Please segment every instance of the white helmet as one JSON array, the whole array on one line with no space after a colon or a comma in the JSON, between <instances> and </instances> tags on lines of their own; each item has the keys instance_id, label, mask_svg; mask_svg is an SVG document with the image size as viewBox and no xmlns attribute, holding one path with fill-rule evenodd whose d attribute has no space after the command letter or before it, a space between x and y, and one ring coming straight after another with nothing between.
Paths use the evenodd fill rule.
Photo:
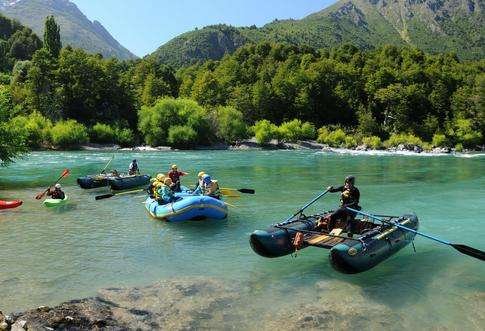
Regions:
<instances>
[{"instance_id":1,"label":"white helmet","mask_svg":"<svg viewBox=\"0 0 485 331\"><path fill-rule=\"evenodd\" d=\"M56 183L54 187L57 189L61 189L61 184L57 183L57 185Z\"/></svg>"}]
</instances>

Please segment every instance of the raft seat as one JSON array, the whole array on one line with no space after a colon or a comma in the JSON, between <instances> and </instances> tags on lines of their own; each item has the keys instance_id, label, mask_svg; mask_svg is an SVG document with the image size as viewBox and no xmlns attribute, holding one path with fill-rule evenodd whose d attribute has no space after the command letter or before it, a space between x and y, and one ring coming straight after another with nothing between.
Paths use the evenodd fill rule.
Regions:
<instances>
[{"instance_id":1,"label":"raft seat","mask_svg":"<svg viewBox=\"0 0 485 331\"><path fill-rule=\"evenodd\" d=\"M314 235L303 241L307 244L307 245L312 246L324 248L331 248L336 245L346 240L345 238L335 237L332 236L337 236L341 234L343 230L344 229L336 228L329 233L329 235L325 234L319 235Z\"/></svg>"}]
</instances>

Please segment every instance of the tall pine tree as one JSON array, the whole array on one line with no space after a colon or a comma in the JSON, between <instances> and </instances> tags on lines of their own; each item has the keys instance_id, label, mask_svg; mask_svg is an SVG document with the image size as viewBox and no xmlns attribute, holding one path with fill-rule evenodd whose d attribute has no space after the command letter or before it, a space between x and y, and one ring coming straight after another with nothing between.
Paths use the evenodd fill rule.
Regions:
<instances>
[{"instance_id":1,"label":"tall pine tree","mask_svg":"<svg viewBox=\"0 0 485 331\"><path fill-rule=\"evenodd\" d=\"M53 16L48 16L45 21L44 42L44 47L48 50L52 57L58 58L61 50L62 46L60 38L60 27L56 22Z\"/></svg>"}]
</instances>

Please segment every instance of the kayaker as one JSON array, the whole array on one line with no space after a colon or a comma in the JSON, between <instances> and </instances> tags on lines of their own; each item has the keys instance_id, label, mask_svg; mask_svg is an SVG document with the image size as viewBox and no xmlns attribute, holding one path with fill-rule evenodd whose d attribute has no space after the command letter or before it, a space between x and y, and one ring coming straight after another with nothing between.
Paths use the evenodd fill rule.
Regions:
<instances>
[{"instance_id":1,"label":"kayaker","mask_svg":"<svg viewBox=\"0 0 485 331\"><path fill-rule=\"evenodd\" d=\"M54 188L50 188L46 195L50 196L52 199L56 199L63 200L65 197L65 193L62 191L61 186L58 182L57 184L55 184Z\"/></svg>"},{"instance_id":2,"label":"kayaker","mask_svg":"<svg viewBox=\"0 0 485 331\"><path fill-rule=\"evenodd\" d=\"M179 171L177 166L178 165L174 164L171 166L171 170L168 173L168 178L169 176L172 181L172 188L174 191L175 192L181 192L181 188L180 177L187 175L188 173L181 171Z\"/></svg>"},{"instance_id":3,"label":"kayaker","mask_svg":"<svg viewBox=\"0 0 485 331\"><path fill-rule=\"evenodd\" d=\"M354 219L356 215L352 212L350 212L345 208L350 207L359 210L362 208L359 205L360 193L357 187L355 187L355 176L347 176L345 179L344 185L335 188L331 186L327 188L329 192L333 193L337 192L341 192L340 208L325 218L327 225L327 230L331 231L335 225L338 219L339 220L347 221L348 231L348 236L352 237L355 230L355 224Z\"/></svg>"},{"instance_id":4,"label":"kayaker","mask_svg":"<svg viewBox=\"0 0 485 331\"><path fill-rule=\"evenodd\" d=\"M139 175L140 173L136 158L130 163L128 173L131 176L135 175Z\"/></svg>"},{"instance_id":5,"label":"kayaker","mask_svg":"<svg viewBox=\"0 0 485 331\"><path fill-rule=\"evenodd\" d=\"M173 192L172 187L173 181L169 178L165 178L164 182L160 189L158 190L158 194L159 198L158 199L159 203L164 204L170 203L176 201L177 199L174 194L174 190Z\"/></svg>"},{"instance_id":6,"label":"kayaker","mask_svg":"<svg viewBox=\"0 0 485 331\"><path fill-rule=\"evenodd\" d=\"M198 178L195 186L194 191L198 189L198 188L202 186L203 182L203 177L205 174L205 172L204 171L200 171L198 174Z\"/></svg>"}]
</instances>

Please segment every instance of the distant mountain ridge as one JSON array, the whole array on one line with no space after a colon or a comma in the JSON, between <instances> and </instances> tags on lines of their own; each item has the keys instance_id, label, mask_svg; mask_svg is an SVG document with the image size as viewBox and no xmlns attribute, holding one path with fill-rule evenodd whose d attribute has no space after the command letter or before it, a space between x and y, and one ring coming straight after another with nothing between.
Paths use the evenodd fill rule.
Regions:
<instances>
[{"instance_id":1,"label":"distant mountain ridge","mask_svg":"<svg viewBox=\"0 0 485 331\"><path fill-rule=\"evenodd\" d=\"M345 42L351 43L363 49L371 49L385 44L402 45L411 45L428 52L454 52L463 59L476 59L483 58L485 54L485 37L484 0L341 0L333 5L299 20L276 20L261 27L233 27L225 25L213 25L182 34L163 45L151 55L160 62L170 64L177 67L208 59L219 59L226 53L231 53L245 43L265 40L291 43L300 45L305 44L316 48L333 47Z\"/></svg>"},{"instance_id":2,"label":"distant mountain ridge","mask_svg":"<svg viewBox=\"0 0 485 331\"><path fill-rule=\"evenodd\" d=\"M121 59L132 59L137 57L116 41L100 22L96 21L91 22L79 9L75 4L68 0L0 0L0 12L6 16L15 19L34 30L39 36L43 37L44 24L45 18L50 15L53 15L61 28L61 39L64 46L69 45L76 47L82 48L91 53L100 53L106 57L115 57Z\"/></svg>"}]
</instances>

